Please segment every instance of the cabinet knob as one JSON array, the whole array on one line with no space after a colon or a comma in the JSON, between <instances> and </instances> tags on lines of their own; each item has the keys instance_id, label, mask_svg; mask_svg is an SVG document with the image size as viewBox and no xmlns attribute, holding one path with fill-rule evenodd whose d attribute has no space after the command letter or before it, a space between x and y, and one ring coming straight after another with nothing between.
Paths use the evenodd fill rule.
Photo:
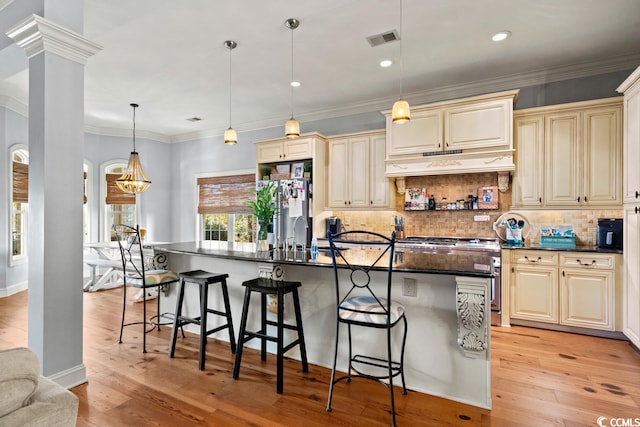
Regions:
<instances>
[{"instance_id":1,"label":"cabinet knob","mask_svg":"<svg viewBox=\"0 0 640 427\"><path fill-rule=\"evenodd\" d=\"M635 194L635 198L639 198L640 196L640 192L636 191Z\"/></svg>"},{"instance_id":2,"label":"cabinet knob","mask_svg":"<svg viewBox=\"0 0 640 427\"><path fill-rule=\"evenodd\" d=\"M578 204L580 201L581 197L578 197L577 200Z\"/></svg>"},{"instance_id":3,"label":"cabinet knob","mask_svg":"<svg viewBox=\"0 0 640 427\"><path fill-rule=\"evenodd\" d=\"M345 201L344 204L347 205L347 201Z\"/></svg>"},{"instance_id":4,"label":"cabinet knob","mask_svg":"<svg viewBox=\"0 0 640 427\"><path fill-rule=\"evenodd\" d=\"M635 209L635 213L638 214L639 210L639 209L636 205Z\"/></svg>"},{"instance_id":5,"label":"cabinet knob","mask_svg":"<svg viewBox=\"0 0 640 427\"><path fill-rule=\"evenodd\" d=\"M585 203L588 202L587 196L584 196L584 201Z\"/></svg>"},{"instance_id":6,"label":"cabinet knob","mask_svg":"<svg viewBox=\"0 0 640 427\"><path fill-rule=\"evenodd\" d=\"M540 196L539 198L539 202L541 205L542 201L542 199Z\"/></svg>"}]
</instances>

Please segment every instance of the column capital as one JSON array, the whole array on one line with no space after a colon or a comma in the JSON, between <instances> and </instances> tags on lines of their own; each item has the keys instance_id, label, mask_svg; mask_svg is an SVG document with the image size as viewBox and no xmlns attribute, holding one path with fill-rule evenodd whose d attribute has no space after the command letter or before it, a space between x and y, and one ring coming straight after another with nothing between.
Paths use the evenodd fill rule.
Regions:
<instances>
[{"instance_id":1,"label":"column capital","mask_svg":"<svg viewBox=\"0 0 640 427\"><path fill-rule=\"evenodd\" d=\"M33 14L14 26L6 33L8 37L12 38L17 45L25 49L28 59L42 52L50 52L60 56L85 65L89 57L102 50L102 46L92 42L85 38L81 35L37 15Z\"/></svg>"}]
</instances>

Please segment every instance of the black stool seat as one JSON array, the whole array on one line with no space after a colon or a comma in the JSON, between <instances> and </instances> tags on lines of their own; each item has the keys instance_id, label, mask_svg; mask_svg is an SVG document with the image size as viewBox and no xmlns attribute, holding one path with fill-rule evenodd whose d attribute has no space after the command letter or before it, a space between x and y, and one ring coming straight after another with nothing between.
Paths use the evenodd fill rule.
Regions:
<instances>
[{"instance_id":1,"label":"black stool seat","mask_svg":"<svg viewBox=\"0 0 640 427\"><path fill-rule=\"evenodd\" d=\"M228 329L231 351L234 355L236 351L236 345L231 314L226 278L230 277L226 274L213 273L201 270L193 270L195 271L184 272L179 274L179 292L176 306L171 345L169 356L170 358L174 357L177 335L177 329L186 324L196 324L200 326L200 338L199 369L204 371L207 339L209 335L224 329ZM194 317L183 316L182 311L185 283L193 283L199 285L200 316ZM208 307L208 285L218 283L221 287L225 311L216 310ZM212 329L207 330L207 313L218 315L226 318L226 323L218 326Z\"/></svg>"},{"instance_id":2,"label":"black stool seat","mask_svg":"<svg viewBox=\"0 0 640 427\"><path fill-rule=\"evenodd\" d=\"M238 344L235 359L233 374L234 379L238 379L244 343L254 338L261 339L261 360L266 360L266 341L277 342L277 393L283 393L283 365L284 353L299 344L303 372L308 372L308 366L299 299L298 289L301 285L301 282L275 280L264 278L257 278L243 282L245 290ZM251 292L257 292L261 294L261 329L256 332L246 330ZM284 295L292 293L296 321L296 325L284 324ZM277 295L277 321L267 320L266 310L267 298L268 294ZM283 342L284 328L296 331L298 335L296 339L285 346ZM277 336L267 335L267 325L277 326Z\"/></svg>"}]
</instances>

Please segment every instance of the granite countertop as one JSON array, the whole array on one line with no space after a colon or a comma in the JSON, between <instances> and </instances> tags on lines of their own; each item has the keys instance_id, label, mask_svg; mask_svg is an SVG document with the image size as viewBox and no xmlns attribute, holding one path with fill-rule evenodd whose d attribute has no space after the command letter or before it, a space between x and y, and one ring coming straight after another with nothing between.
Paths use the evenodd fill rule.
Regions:
<instances>
[{"instance_id":1,"label":"granite countertop","mask_svg":"<svg viewBox=\"0 0 640 427\"><path fill-rule=\"evenodd\" d=\"M446 252L430 252L396 248L394 255L393 270L401 272L439 274L480 277L493 277L492 257L488 253L453 250ZM279 250L257 251L253 252L229 249L223 249L214 247L207 242L182 242L178 243L163 244L154 246L155 250L163 252L250 261L332 268L332 260L329 250L321 250L316 261L310 258L309 250L296 252ZM380 256L380 251L356 248L350 248L340 252L344 259L338 259L338 264L344 265L346 260L353 265L369 266ZM376 263L375 270L386 270L386 258Z\"/></svg>"},{"instance_id":2,"label":"granite countertop","mask_svg":"<svg viewBox=\"0 0 640 427\"><path fill-rule=\"evenodd\" d=\"M598 253L617 254L621 254L624 252L619 249L604 248L600 248L594 245L576 245L575 247L565 248L560 248L536 245L528 245L522 246L503 244L501 246L502 249L513 249L536 250L558 251L571 252L587 252Z\"/></svg>"}]
</instances>

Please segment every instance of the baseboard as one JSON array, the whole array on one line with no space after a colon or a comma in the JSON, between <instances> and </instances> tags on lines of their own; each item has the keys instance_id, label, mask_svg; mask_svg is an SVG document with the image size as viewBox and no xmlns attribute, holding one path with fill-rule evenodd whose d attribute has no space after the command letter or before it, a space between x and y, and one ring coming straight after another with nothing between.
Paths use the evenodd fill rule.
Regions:
<instances>
[{"instance_id":1,"label":"baseboard","mask_svg":"<svg viewBox=\"0 0 640 427\"><path fill-rule=\"evenodd\" d=\"M622 332L616 331L608 331L562 325L531 321L519 319L511 319L511 325L533 327L543 329L547 329L556 331L574 333L593 336L623 340L629 340Z\"/></svg>"},{"instance_id":2,"label":"baseboard","mask_svg":"<svg viewBox=\"0 0 640 427\"><path fill-rule=\"evenodd\" d=\"M7 297L28 289L28 281L24 281L10 286L6 288L0 288L0 298L2 298Z\"/></svg>"},{"instance_id":3,"label":"baseboard","mask_svg":"<svg viewBox=\"0 0 640 427\"><path fill-rule=\"evenodd\" d=\"M74 367L68 369L49 376L47 378L68 389L72 388L79 385L87 382L86 373L86 368L84 364L81 364Z\"/></svg>"}]
</instances>

